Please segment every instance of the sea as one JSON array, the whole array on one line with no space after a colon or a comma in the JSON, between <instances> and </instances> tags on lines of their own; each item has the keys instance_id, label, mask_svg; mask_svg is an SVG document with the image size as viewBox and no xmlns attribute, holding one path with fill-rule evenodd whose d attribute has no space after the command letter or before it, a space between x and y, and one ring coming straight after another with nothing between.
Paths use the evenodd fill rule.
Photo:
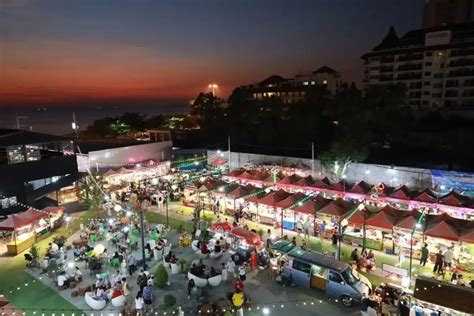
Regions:
<instances>
[{"instance_id":1,"label":"sea","mask_svg":"<svg viewBox=\"0 0 474 316\"><path fill-rule=\"evenodd\" d=\"M39 132L57 135L65 135L73 133L72 127L73 117L73 112L80 131L84 130L96 119L110 116L114 117L126 112L138 112L150 116L161 115L183 114L187 112L189 108L184 104L168 104L160 106L153 106L149 105L143 106L136 105L118 106L86 106L46 106L40 107L34 106L18 106L0 107L0 128L17 128L17 117L22 129L26 129Z\"/></svg>"}]
</instances>

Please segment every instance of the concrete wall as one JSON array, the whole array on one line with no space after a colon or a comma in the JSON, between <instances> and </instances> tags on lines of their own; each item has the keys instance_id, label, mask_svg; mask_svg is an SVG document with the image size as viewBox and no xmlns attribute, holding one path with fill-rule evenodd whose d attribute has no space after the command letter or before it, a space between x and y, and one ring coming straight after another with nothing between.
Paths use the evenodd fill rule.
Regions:
<instances>
[{"instance_id":1,"label":"concrete wall","mask_svg":"<svg viewBox=\"0 0 474 316\"><path fill-rule=\"evenodd\" d=\"M443 184L446 192L453 189L469 194L474 194L474 174L470 174L462 173L462 175L453 171L445 171L441 175L435 170L405 167L356 163L352 163L348 167L345 173L347 182L354 183L363 180L371 184L377 184L382 182L390 186L397 187L403 185L416 189L423 189L427 187L439 187ZM295 165L299 168L306 169L306 174L311 174L311 159L265 155L231 152L231 169L245 168L266 165ZM314 164L314 176L321 179L327 175L321 166L320 161L315 159ZM209 163L218 155L216 151L208 151L208 155ZM224 152L223 159L228 159L228 152Z\"/></svg>"},{"instance_id":2,"label":"concrete wall","mask_svg":"<svg viewBox=\"0 0 474 316\"><path fill-rule=\"evenodd\" d=\"M100 170L118 167L122 165L138 163L142 161L153 160L157 162L170 160L172 145L172 141L167 141L165 142L159 142L136 145L89 152L88 158L81 155L80 162L78 158L78 166L81 172L85 172L88 165L93 170L97 169L97 166Z\"/></svg>"}]
</instances>

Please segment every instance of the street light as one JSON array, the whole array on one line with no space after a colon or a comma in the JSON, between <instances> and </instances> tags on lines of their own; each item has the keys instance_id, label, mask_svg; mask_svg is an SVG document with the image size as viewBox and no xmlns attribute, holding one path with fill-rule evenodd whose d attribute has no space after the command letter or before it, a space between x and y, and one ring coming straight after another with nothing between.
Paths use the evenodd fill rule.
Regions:
<instances>
[{"instance_id":1,"label":"street light","mask_svg":"<svg viewBox=\"0 0 474 316\"><path fill-rule=\"evenodd\" d=\"M215 95L215 91L218 87L218 85L214 83L210 83L208 87L212 90L212 94Z\"/></svg>"},{"instance_id":2,"label":"street light","mask_svg":"<svg viewBox=\"0 0 474 316\"><path fill-rule=\"evenodd\" d=\"M341 254L341 247L342 239L343 227L347 226L348 225L348 221L345 217L339 224L339 232L338 253L338 260L340 260Z\"/></svg>"}]
</instances>

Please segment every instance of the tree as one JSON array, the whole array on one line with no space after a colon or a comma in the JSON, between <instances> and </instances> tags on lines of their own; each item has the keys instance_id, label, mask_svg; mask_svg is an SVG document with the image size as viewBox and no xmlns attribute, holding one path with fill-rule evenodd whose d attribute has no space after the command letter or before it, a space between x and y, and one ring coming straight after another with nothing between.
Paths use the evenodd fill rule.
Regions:
<instances>
[{"instance_id":1,"label":"tree","mask_svg":"<svg viewBox=\"0 0 474 316\"><path fill-rule=\"evenodd\" d=\"M97 173L88 176L80 182L78 182L76 191L78 196L79 200L83 203L89 208L97 208L101 206L104 200L104 186L106 182L102 174Z\"/></svg>"},{"instance_id":2,"label":"tree","mask_svg":"<svg viewBox=\"0 0 474 316\"><path fill-rule=\"evenodd\" d=\"M159 264L155 272L155 283L159 289L163 288L167 285L168 281L168 274L163 264Z\"/></svg>"}]
</instances>

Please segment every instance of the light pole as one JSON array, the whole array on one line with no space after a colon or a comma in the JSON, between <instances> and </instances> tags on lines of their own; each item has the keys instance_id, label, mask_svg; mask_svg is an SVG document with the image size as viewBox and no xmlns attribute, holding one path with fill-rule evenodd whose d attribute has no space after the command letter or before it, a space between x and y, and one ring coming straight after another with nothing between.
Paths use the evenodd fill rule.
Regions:
<instances>
[{"instance_id":1,"label":"light pole","mask_svg":"<svg viewBox=\"0 0 474 316\"><path fill-rule=\"evenodd\" d=\"M347 226L348 225L348 221L345 217L339 224L339 234L338 239L339 237L338 248L338 260L340 260L341 256L341 245L342 241L343 227Z\"/></svg>"}]
</instances>

